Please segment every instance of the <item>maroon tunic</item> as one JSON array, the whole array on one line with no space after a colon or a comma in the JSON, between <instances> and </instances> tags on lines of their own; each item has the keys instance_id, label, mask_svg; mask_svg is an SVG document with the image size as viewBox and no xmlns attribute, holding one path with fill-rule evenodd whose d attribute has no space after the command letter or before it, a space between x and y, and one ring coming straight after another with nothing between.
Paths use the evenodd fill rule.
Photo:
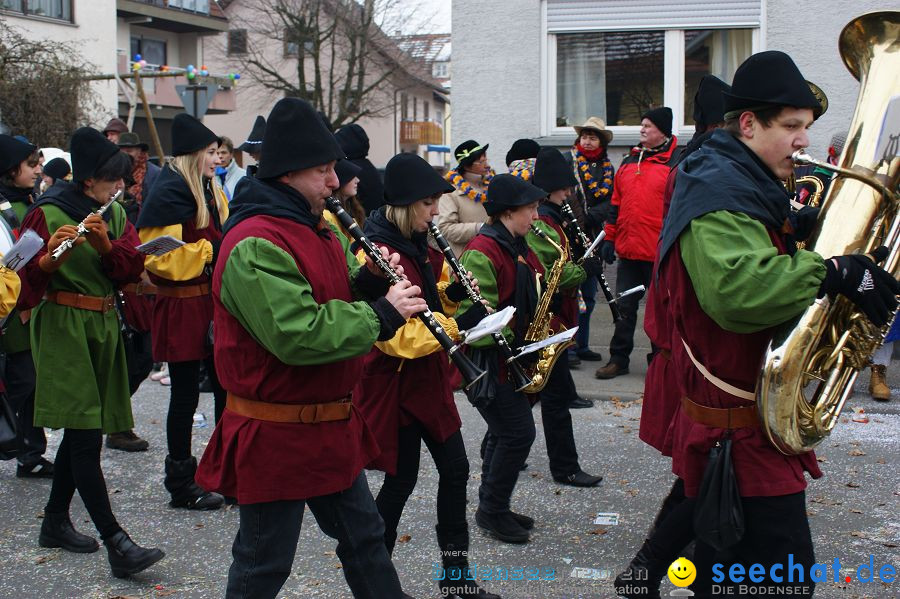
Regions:
<instances>
[{"instance_id":1,"label":"maroon tunic","mask_svg":"<svg viewBox=\"0 0 900 599\"><path fill-rule=\"evenodd\" d=\"M354 403L359 409L376 438L382 452L368 467L396 474L399 427L418 421L433 439L443 443L462 426L453 397L448 356L442 350L411 360L389 356L375 347L366 357L362 377L353 392ZM416 263L401 253L400 262L406 276L413 285L422 285L422 276ZM435 281L440 280L444 259L442 253L429 247L428 254ZM379 243L393 253L398 250L384 243Z\"/></svg>"},{"instance_id":2,"label":"maroon tunic","mask_svg":"<svg viewBox=\"0 0 900 599\"><path fill-rule=\"evenodd\" d=\"M674 328L671 342L673 367L678 374L679 392L698 404L716 408L746 407L752 403L724 392L706 380L687 355L682 339L688 344L696 359L717 377L732 385L749 391L755 389L758 372L773 331L769 329L750 334L733 333L722 328L702 310L687 272L681 259L679 245L675 244L661 265L659 283L669 298ZM785 456L772 446L760 426L738 429L733 432L732 459L741 497L774 496L796 493L806 489L805 471L817 478L822 476L813 451L797 456ZM693 421L677 409L672 424L673 472L684 480L686 496L697 496L710 449L724 434L725 430L709 427ZM773 244L782 254L785 250L784 240L770 230Z\"/></svg>"},{"instance_id":3,"label":"maroon tunic","mask_svg":"<svg viewBox=\"0 0 900 599\"><path fill-rule=\"evenodd\" d=\"M294 257L298 269L310 284L316 303L332 300L353 301L344 250L333 234L320 235L310 227L285 219L268 216L253 216L236 225L224 240L213 280L213 300L215 304L215 357L221 386L237 396L256 401L302 405L331 402L347 396L361 376L364 356L312 366L293 366L285 364L259 344L226 309L219 298L224 267L234 246L246 237L258 237L270 241ZM380 450L360 413L353 409L348 420L312 424L271 422L247 418L226 409L207 446L197 472L196 481L204 488L237 498L241 504L303 499L335 493L349 488L364 467L376 457Z\"/></svg>"}]
</instances>

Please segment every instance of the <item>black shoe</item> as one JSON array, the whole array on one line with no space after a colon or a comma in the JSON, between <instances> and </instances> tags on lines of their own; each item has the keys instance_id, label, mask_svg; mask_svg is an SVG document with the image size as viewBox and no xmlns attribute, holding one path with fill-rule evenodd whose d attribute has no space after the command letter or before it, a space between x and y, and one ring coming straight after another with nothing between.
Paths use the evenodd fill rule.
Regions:
<instances>
[{"instance_id":1,"label":"black shoe","mask_svg":"<svg viewBox=\"0 0 900 599\"><path fill-rule=\"evenodd\" d=\"M137 452L146 451L149 447L149 443L135 434L132 430L108 434L105 443L107 448L130 452Z\"/></svg>"},{"instance_id":2,"label":"black shoe","mask_svg":"<svg viewBox=\"0 0 900 599\"><path fill-rule=\"evenodd\" d=\"M529 538L529 534L527 530L517 523L510 512L506 512L495 514L489 514L484 512L479 508L476 512L475 516L476 524L490 535L503 542L518 544L528 542Z\"/></svg>"},{"instance_id":3,"label":"black shoe","mask_svg":"<svg viewBox=\"0 0 900 599\"><path fill-rule=\"evenodd\" d=\"M104 544L107 548L109 561L113 575L118 578L123 578L142 571L159 561L165 556L164 552L156 548L149 549L141 547L133 542L131 538L121 530L109 538L104 540Z\"/></svg>"},{"instance_id":4,"label":"black shoe","mask_svg":"<svg viewBox=\"0 0 900 599\"><path fill-rule=\"evenodd\" d=\"M532 530L535 523L534 519L525 515L516 513L511 511L510 513L515 521L523 528L528 531Z\"/></svg>"},{"instance_id":5,"label":"black shoe","mask_svg":"<svg viewBox=\"0 0 900 599\"><path fill-rule=\"evenodd\" d=\"M628 367L624 367L614 362L607 363L607 365L597 369L595 373L595 378L602 379L610 379L630 373Z\"/></svg>"},{"instance_id":6,"label":"black shoe","mask_svg":"<svg viewBox=\"0 0 900 599\"><path fill-rule=\"evenodd\" d=\"M199 384L199 391L203 393L209 393L213 392L213 386L211 380L209 376L204 376Z\"/></svg>"},{"instance_id":7,"label":"black shoe","mask_svg":"<svg viewBox=\"0 0 900 599\"><path fill-rule=\"evenodd\" d=\"M42 457L37 462L31 465L24 465L20 464L17 466L16 475L19 478L53 478L54 468L53 463Z\"/></svg>"},{"instance_id":8,"label":"black shoe","mask_svg":"<svg viewBox=\"0 0 900 599\"><path fill-rule=\"evenodd\" d=\"M584 361L589 361L598 362L603 360L602 354L593 351L589 349L577 351L577 356Z\"/></svg>"},{"instance_id":9,"label":"black shoe","mask_svg":"<svg viewBox=\"0 0 900 599\"><path fill-rule=\"evenodd\" d=\"M185 508L193 510L213 510L221 508L224 503L224 499L221 495L202 489L194 480L197 464L196 458L192 457L182 460L174 460L168 455L165 461L165 486L171 495L170 506L176 508Z\"/></svg>"},{"instance_id":10,"label":"black shoe","mask_svg":"<svg viewBox=\"0 0 900 599\"><path fill-rule=\"evenodd\" d=\"M570 368L576 368L581 364L581 360L578 355L572 352L568 352L568 364Z\"/></svg>"},{"instance_id":11,"label":"black shoe","mask_svg":"<svg viewBox=\"0 0 900 599\"><path fill-rule=\"evenodd\" d=\"M99 543L92 537L80 533L74 529L68 514L45 512L39 535L39 546L46 548L59 548L76 553L92 553L99 550Z\"/></svg>"},{"instance_id":12,"label":"black shoe","mask_svg":"<svg viewBox=\"0 0 900 599\"><path fill-rule=\"evenodd\" d=\"M602 476L590 475L580 469L578 472L564 477L553 476L555 481L561 484L578 487L592 487L596 486L601 482L603 478Z\"/></svg>"},{"instance_id":13,"label":"black shoe","mask_svg":"<svg viewBox=\"0 0 900 599\"><path fill-rule=\"evenodd\" d=\"M660 583L668 568L668 563L652 557L652 552L649 539L643 545L626 569L615 578L614 589L617 595L629 599L660 599Z\"/></svg>"},{"instance_id":14,"label":"black shoe","mask_svg":"<svg viewBox=\"0 0 900 599\"><path fill-rule=\"evenodd\" d=\"M594 407L593 401L584 398L577 396L569 402L568 407L571 409L577 409L590 408Z\"/></svg>"}]
</instances>

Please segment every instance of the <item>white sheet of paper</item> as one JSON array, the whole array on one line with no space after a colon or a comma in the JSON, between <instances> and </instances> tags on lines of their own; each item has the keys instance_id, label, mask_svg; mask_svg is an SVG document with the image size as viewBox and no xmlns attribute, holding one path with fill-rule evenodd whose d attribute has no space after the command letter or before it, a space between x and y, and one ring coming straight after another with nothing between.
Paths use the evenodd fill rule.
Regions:
<instances>
[{"instance_id":1,"label":"white sheet of paper","mask_svg":"<svg viewBox=\"0 0 900 599\"><path fill-rule=\"evenodd\" d=\"M169 235L165 235L153 239L136 247L139 252L148 255L161 256L182 246L186 243Z\"/></svg>"},{"instance_id":2,"label":"white sheet of paper","mask_svg":"<svg viewBox=\"0 0 900 599\"><path fill-rule=\"evenodd\" d=\"M516 356L520 356L529 354L554 344L563 342L573 339L579 327L576 326L551 336L543 340L521 347Z\"/></svg>"},{"instance_id":3,"label":"white sheet of paper","mask_svg":"<svg viewBox=\"0 0 900 599\"><path fill-rule=\"evenodd\" d=\"M585 256L591 257L593 253L597 247L603 240L606 236L605 231L601 231L597 236L585 253Z\"/></svg>"},{"instance_id":4,"label":"white sheet of paper","mask_svg":"<svg viewBox=\"0 0 900 599\"><path fill-rule=\"evenodd\" d=\"M509 306L501 310L490 314L484 318L472 328L465 332L464 339L465 343L471 343L494 333L499 332L508 324L514 315L515 311L515 306Z\"/></svg>"},{"instance_id":5,"label":"white sheet of paper","mask_svg":"<svg viewBox=\"0 0 900 599\"><path fill-rule=\"evenodd\" d=\"M19 239L9 250L4 256L2 262L4 266L18 272L44 245L43 239L36 233L32 230L28 229L22 233Z\"/></svg>"},{"instance_id":6,"label":"white sheet of paper","mask_svg":"<svg viewBox=\"0 0 900 599\"><path fill-rule=\"evenodd\" d=\"M900 154L900 95L895 95L890 100L884 116L875 151L874 159L879 160L883 159L889 161Z\"/></svg>"},{"instance_id":7,"label":"white sheet of paper","mask_svg":"<svg viewBox=\"0 0 900 599\"><path fill-rule=\"evenodd\" d=\"M594 525L619 525L619 513L598 513L594 521Z\"/></svg>"}]
</instances>

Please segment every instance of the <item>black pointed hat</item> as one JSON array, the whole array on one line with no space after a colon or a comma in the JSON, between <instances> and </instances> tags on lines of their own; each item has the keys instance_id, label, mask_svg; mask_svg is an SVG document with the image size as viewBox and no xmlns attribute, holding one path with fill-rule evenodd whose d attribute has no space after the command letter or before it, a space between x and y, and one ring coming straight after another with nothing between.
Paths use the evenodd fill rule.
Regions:
<instances>
[{"instance_id":1,"label":"black pointed hat","mask_svg":"<svg viewBox=\"0 0 900 599\"><path fill-rule=\"evenodd\" d=\"M237 149L244 152L251 153L257 153L260 151L262 142L266 128L266 120L262 115L258 115L255 120L253 127L246 141L240 145Z\"/></svg>"},{"instance_id":2,"label":"black pointed hat","mask_svg":"<svg viewBox=\"0 0 900 599\"><path fill-rule=\"evenodd\" d=\"M356 177L362 172L362 168L347 160L343 159L338 161L335 167L335 172L338 178L340 187L342 187Z\"/></svg>"},{"instance_id":3,"label":"black pointed hat","mask_svg":"<svg viewBox=\"0 0 900 599\"><path fill-rule=\"evenodd\" d=\"M275 105L268 117L261 151L260 166L256 176L261 179L273 178L292 171L309 168L346 158L335 137L326 127L316 111L307 101L296 98L284 98Z\"/></svg>"},{"instance_id":4,"label":"black pointed hat","mask_svg":"<svg viewBox=\"0 0 900 599\"><path fill-rule=\"evenodd\" d=\"M731 92L723 92L725 116L737 116L743 111L763 108L771 106L789 106L799 108L812 108L815 119L822 115L825 108L790 56L781 51L773 51L760 52L751 56L740 65L734 75Z\"/></svg>"},{"instance_id":5,"label":"black pointed hat","mask_svg":"<svg viewBox=\"0 0 900 599\"><path fill-rule=\"evenodd\" d=\"M532 139L526 138L515 140L506 155L506 163L508 167L512 162L518 160L523 160L532 158L536 158L541 148L539 144Z\"/></svg>"},{"instance_id":6,"label":"black pointed hat","mask_svg":"<svg viewBox=\"0 0 900 599\"><path fill-rule=\"evenodd\" d=\"M542 189L551 192L561 189L572 187L577 184L572 168L563 155L557 148L542 148L537 156L532 183Z\"/></svg>"},{"instance_id":7,"label":"black pointed hat","mask_svg":"<svg viewBox=\"0 0 900 599\"><path fill-rule=\"evenodd\" d=\"M420 156L410 153L402 153L394 156L386 165L384 177L384 191L386 204L394 206L403 206L412 204L420 200L431 197L437 194L450 193L456 189L451 185L426 161Z\"/></svg>"},{"instance_id":8,"label":"black pointed hat","mask_svg":"<svg viewBox=\"0 0 900 599\"><path fill-rule=\"evenodd\" d=\"M473 163L481 157L487 151L489 144L482 146L473 140L467 140L456 147L454 151L454 155L461 167L467 166Z\"/></svg>"},{"instance_id":9,"label":"black pointed hat","mask_svg":"<svg viewBox=\"0 0 900 599\"><path fill-rule=\"evenodd\" d=\"M71 168L66 160L60 156L51 160L44 165L42 169L43 174L50 177L55 180L64 179L70 174Z\"/></svg>"},{"instance_id":10,"label":"black pointed hat","mask_svg":"<svg viewBox=\"0 0 900 599\"><path fill-rule=\"evenodd\" d=\"M0 174L5 173L16 167L22 162L34 153L37 148L32 144L20 140L12 136L4 134L0 136Z\"/></svg>"},{"instance_id":11,"label":"black pointed hat","mask_svg":"<svg viewBox=\"0 0 900 599\"><path fill-rule=\"evenodd\" d=\"M705 75L700 81L694 98L693 121L709 125L724 122L724 101L723 92L731 92L731 86L714 75Z\"/></svg>"},{"instance_id":12,"label":"black pointed hat","mask_svg":"<svg viewBox=\"0 0 900 599\"><path fill-rule=\"evenodd\" d=\"M493 177L487 192L487 201L483 204L488 215L493 216L507 209L523 206L547 197L548 192L511 174L503 174Z\"/></svg>"},{"instance_id":13,"label":"black pointed hat","mask_svg":"<svg viewBox=\"0 0 900 599\"><path fill-rule=\"evenodd\" d=\"M118 146L106 138L102 133L90 127L82 127L75 131L70 141L70 153L72 164L73 181L83 181L94 176L97 170L116 154L120 152Z\"/></svg>"},{"instance_id":14,"label":"black pointed hat","mask_svg":"<svg viewBox=\"0 0 900 599\"><path fill-rule=\"evenodd\" d=\"M187 155L202 150L214 142L218 142L218 136L197 119L186 113L180 113L174 116L172 127L172 152L174 156Z\"/></svg>"}]
</instances>

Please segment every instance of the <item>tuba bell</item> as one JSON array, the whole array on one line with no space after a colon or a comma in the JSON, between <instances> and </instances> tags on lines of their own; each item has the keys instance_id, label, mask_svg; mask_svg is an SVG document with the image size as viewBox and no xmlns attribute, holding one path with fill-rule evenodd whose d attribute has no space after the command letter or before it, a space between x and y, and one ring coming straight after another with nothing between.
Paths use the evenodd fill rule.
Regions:
<instances>
[{"instance_id":1,"label":"tuba bell","mask_svg":"<svg viewBox=\"0 0 900 599\"><path fill-rule=\"evenodd\" d=\"M860 81L860 90L845 147L836 167L813 160L802 151L795 154L794 161L830 169L836 174L822 202L818 223L806 247L826 258L836 255L866 253L883 244L891 250L883 267L897 277L900 224L897 213L897 191L900 180L900 159L894 146L888 151L878 151L884 119L890 103L900 92L900 11L884 11L859 16L844 27L839 40L840 54L849 71ZM817 300L796 319L778 329L768 349L758 381L756 394L763 429L774 446L787 456L811 450L827 436L835 426L860 370L868 366L871 355L882 342L890 324L879 331L847 298L839 297L831 301L827 296Z\"/></svg>"}]
</instances>

